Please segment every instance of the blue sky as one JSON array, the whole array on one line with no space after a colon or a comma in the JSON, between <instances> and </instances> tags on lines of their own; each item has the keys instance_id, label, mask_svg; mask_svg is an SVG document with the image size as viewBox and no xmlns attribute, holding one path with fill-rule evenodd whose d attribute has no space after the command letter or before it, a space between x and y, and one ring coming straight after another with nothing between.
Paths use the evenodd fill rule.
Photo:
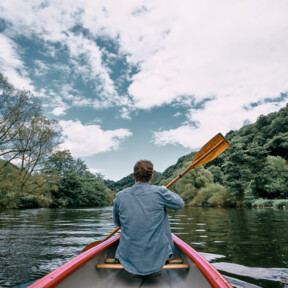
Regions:
<instances>
[{"instance_id":1,"label":"blue sky","mask_svg":"<svg viewBox=\"0 0 288 288\"><path fill-rule=\"evenodd\" d=\"M83 159L91 171L103 174L105 179L119 180L131 173L135 162L140 159L151 159L157 171L161 172L176 162L179 157L197 150L218 132L225 134L231 130L237 130L245 124L255 122L259 115L277 111L287 104L288 80L288 2L284 0L234 0L180 1L154 0L148 1L125 0L121 1L55 0L1 0L0 5L0 70L17 88L29 90L42 99L45 116L59 121L63 129L64 141L58 149L69 149L74 157Z\"/></svg>"}]
</instances>

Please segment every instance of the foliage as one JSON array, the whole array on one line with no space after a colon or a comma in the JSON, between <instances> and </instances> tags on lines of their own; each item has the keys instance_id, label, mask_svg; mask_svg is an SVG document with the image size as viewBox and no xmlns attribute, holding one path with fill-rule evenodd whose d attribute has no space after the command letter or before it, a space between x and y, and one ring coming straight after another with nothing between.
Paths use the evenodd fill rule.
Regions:
<instances>
[{"instance_id":1,"label":"foliage","mask_svg":"<svg viewBox=\"0 0 288 288\"><path fill-rule=\"evenodd\" d=\"M185 202L191 205L200 206L221 207L226 206L227 202L228 194L225 188L219 183L215 184L213 181L213 174L208 170L201 166L195 168L191 170L180 180L175 183L170 189L178 194L182 197ZM188 162L184 162L182 167L172 173L170 178L164 180L159 184L166 185L174 179L182 172L188 168L191 163L190 161Z\"/></svg>"},{"instance_id":2,"label":"foliage","mask_svg":"<svg viewBox=\"0 0 288 288\"><path fill-rule=\"evenodd\" d=\"M56 120L49 120L42 115L42 110L40 100L28 91L16 89L0 72L0 195L0 209L15 208L58 207L60 206L77 207L106 205L111 203L114 195L105 186L101 175L95 175L89 172L85 163L80 159L74 160L69 151L59 151L54 153L55 147L60 143L61 137L61 128Z\"/></svg>"},{"instance_id":3,"label":"foliage","mask_svg":"<svg viewBox=\"0 0 288 288\"><path fill-rule=\"evenodd\" d=\"M111 192L105 186L101 175L95 175L88 171L86 164L80 159L74 160L71 154L68 150L54 152L45 164L42 170L42 173L50 184L50 190L53 201L53 206L57 207L61 206L72 207L78 207L97 206L108 205L111 201Z\"/></svg>"},{"instance_id":4,"label":"foliage","mask_svg":"<svg viewBox=\"0 0 288 288\"><path fill-rule=\"evenodd\" d=\"M115 193L119 192L119 191L131 186L135 183L135 179L133 178L133 174L131 174L127 176L116 182L111 180L104 180L104 185L105 183L106 187L110 189ZM163 177L160 172L154 171L153 172L153 178L151 182L151 184L157 185L161 180Z\"/></svg>"},{"instance_id":5,"label":"foliage","mask_svg":"<svg viewBox=\"0 0 288 288\"><path fill-rule=\"evenodd\" d=\"M279 200L274 200L273 203L273 208L283 208L287 209L288 207L288 200L284 199L277 199Z\"/></svg>"},{"instance_id":6,"label":"foliage","mask_svg":"<svg viewBox=\"0 0 288 288\"><path fill-rule=\"evenodd\" d=\"M279 110L266 116L260 115L255 123L247 125L236 131L231 131L224 136L231 144L229 148L222 154L212 161L203 166L191 170L180 180L173 185L170 189L180 194L186 203L191 205L218 206L244 206L250 207L257 205L256 200L260 199L259 206L265 200L265 204L270 203L277 206L286 206L283 204L288 198L288 175L287 171L288 157L288 103L286 107ZM191 163L196 153L194 152L180 158L175 165L170 166L158 177L154 184L161 185L166 185L171 181ZM122 189L121 181L113 183L118 191ZM212 185L218 184L224 186L225 190L221 188ZM211 196L209 189L215 193L215 197ZM125 185L130 185L133 181L131 176L130 183L126 182ZM278 200L280 204L276 204Z\"/></svg>"},{"instance_id":7,"label":"foliage","mask_svg":"<svg viewBox=\"0 0 288 288\"><path fill-rule=\"evenodd\" d=\"M259 198L259 199L252 201L250 201L249 205L245 205L246 207L261 208L284 208L284 209L288 208L288 199L275 199L277 200Z\"/></svg>"},{"instance_id":8,"label":"foliage","mask_svg":"<svg viewBox=\"0 0 288 288\"><path fill-rule=\"evenodd\" d=\"M208 170L213 176L213 181L214 183L218 183L222 185L224 184L224 174L220 167L213 165L209 167L208 166Z\"/></svg>"},{"instance_id":9,"label":"foliage","mask_svg":"<svg viewBox=\"0 0 288 288\"><path fill-rule=\"evenodd\" d=\"M0 154L1 158L5 159L7 164L16 158L21 153L25 152L24 150L17 146L17 140L19 140L19 136L25 129L30 123L33 118L40 116L41 110L39 99L35 97L28 91L23 90L19 90L9 83L7 79L0 73Z\"/></svg>"},{"instance_id":10,"label":"foliage","mask_svg":"<svg viewBox=\"0 0 288 288\"><path fill-rule=\"evenodd\" d=\"M227 191L222 185L218 184L210 184L200 189L197 194L190 203L192 205L198 206L219 207L223 207L228 206L228 200L227 202L228 197L228 193Z\"/></svg>"},{"instance_id":11,"label":"foliage","mask_svg":"<svg viewBox=\"0 0 288 288\"><path fill-rule=\"evenodd\" d=\"M135 179L133 178L133 174L131 174L127 176L116 182L111 180L104 180L105 185L115 193L119 192L121 190L131 186L135 183Z\"/></svg>"},{"instance_id":12,"label":"foliage","mask_svg":"<svg viewBox=\"0 0 288 288\"><path fill-rule=\"evenodd\" d=\"M268 198L288 198L288 192L287 188L288 180L288 167L286 164L286 160L284 159L280 156L268 156L266 160L266 165L263 170L263 174L264 176L262 181L263 183L263 189L265 190L266 194L265 196Z\"/></svg>"},{"instance_id":13,"label":"foliage","mask_svg":"<svg viewBox=\"0 0 288 288\"><path fill-rule=\"evenodd\" d=\"M28 189L37 168L60 142L61 129L57 121L47 119L41 115L41 107L39 99L31 94L29 91L20 90L13 87L0 72L0 157L5 160L0 167L0 172L1 188L7 191L7 181L14 181L16 193L17 197L21 197L26 193L33 192ZM19 169L10 175L6 175L8 172L7 166L13 162Z\"/></svg>"}]
</instances>

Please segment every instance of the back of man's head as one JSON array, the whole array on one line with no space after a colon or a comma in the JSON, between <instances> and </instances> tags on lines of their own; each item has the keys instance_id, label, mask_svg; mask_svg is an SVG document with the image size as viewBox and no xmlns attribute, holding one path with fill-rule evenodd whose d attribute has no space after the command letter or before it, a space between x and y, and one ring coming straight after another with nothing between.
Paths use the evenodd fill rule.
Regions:
<instances>
[{"instance_id":1,"label":"back of man's head","mask_svg":"<svg viewBox=\"0 0 288 288\"><path fill-rule=\"evenodd\" d=\"M151 177L153 174L153 165L151 161L145 160L141 160L137 162L134 167L134 177L137 182L149 182L150 179L151 181Z\"/></svg>"}]
</instances>

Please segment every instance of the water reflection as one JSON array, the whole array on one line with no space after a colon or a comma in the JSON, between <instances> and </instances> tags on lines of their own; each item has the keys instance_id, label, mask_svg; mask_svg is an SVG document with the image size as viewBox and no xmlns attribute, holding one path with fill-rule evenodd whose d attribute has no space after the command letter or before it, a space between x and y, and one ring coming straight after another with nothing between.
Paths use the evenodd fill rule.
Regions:
<instances>
[{"instance_id":1,"label":"water reflection","mask_svg":"<svg viewBox=\"0 0 288 288\"><path fill-rule=\"evenodd\" d=\"M261 209L242 209L236 210L192 208L186 207L179 212L169 211L169 217L172 231L199 252L218 269L222 272L235 287L285 287L286 278L288 282L288 250L287 246L288 222L286 210ZM112 206L103 208L83 209L43 209L4 211L0 212L0 287L13 287L36 280L74 257L89 243L102 239L115 229L112 223Z\"/></svg>"},{"instance_id":2,"label":"water reflection","mask_svg":"<svg viewBox=\"0 0 288 288\"><path fill-rule=\"evenodd\" d=\"M230 210L220 209L184 208L188 219L183 222L183 218L177 216L177 212L170 211L170 217L174 219L171 223L172 230L176 235L178 230L175 230L174 223L183 223L183 227L189 230L189 233L180 237L199 252L228 278L235 287L250 287L249 285L257 285L252 287L285 287L284 281L288 280L288 271L287 267L288 251L287 244L288 226L287 211L268 209L234 209ZM218 257L212 255L222 255Z\"/></svg>"}]
</instances>

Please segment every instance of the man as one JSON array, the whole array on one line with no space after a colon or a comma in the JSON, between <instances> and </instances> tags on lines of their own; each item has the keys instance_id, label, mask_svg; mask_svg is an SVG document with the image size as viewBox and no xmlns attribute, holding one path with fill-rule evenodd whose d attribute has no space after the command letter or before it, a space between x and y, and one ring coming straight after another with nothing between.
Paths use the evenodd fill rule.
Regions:
<instances>
[{"instance_id":1,"label":"man","mask_svg":"<svg viewBox=\"0 0 288 288\"><path fill-rule=\"evenodd\" d=\"M166 208L178 210L184 207L184 203L180 196L174 193L162 186L157 186L149 184L153 177L153 165L150 161L142 160L135 163L133 176L135 180L135 184L131 187L125 189L116 194L114 201L113 219L116 226L121 226L121 231L120 242L117 249L115 258L119 260L125 270L133 274L140 275L147 275L161 270L168 258L173 258L174 248Z\"/></svg>"}]
</instances>

